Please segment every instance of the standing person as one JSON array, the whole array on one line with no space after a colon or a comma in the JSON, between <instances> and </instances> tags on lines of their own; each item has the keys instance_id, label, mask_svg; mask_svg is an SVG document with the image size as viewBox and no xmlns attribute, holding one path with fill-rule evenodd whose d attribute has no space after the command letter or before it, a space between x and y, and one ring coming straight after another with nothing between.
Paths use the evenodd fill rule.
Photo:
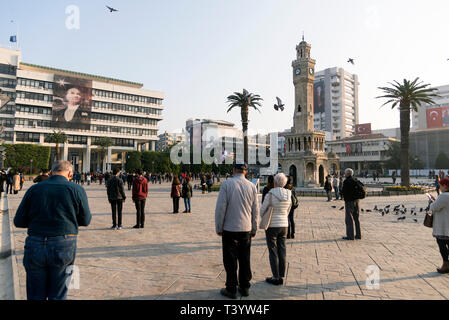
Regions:
<instances>
[{"instance_id":1,"label":"standing person","mask_svg":"<svg viewBox=\"0 0 449 320\"><path fill-rule=\"evenodd\" d=\"M263 203L266 196L270 190L274 188L274 177L273 175L269 175L267 180L267 184L264 188L262 194L262 203Z\"/></svg>"},{"instance_id":2,"label":"standing person","mask_svg":"<svg viewBox=\"0 0 449 320\"><path fill-rule=\"evenodd\" d=\"M17 194L20 190L21 178L19 173L17 171L13 177L13 186L14 194Z\"/></svg>"},{"instance_id":3,"label":"standing person","mask_svg":"<svg viewBox=\"0 0 449 320\"><path fill-rule=\"evenodd\" d=\"M89 185L90 187L91 181L91 173L88 173L86 177L88 187Z\"/></svg>"},{"instance_id":4,"label":"standing person","mask_svg":"<svg viewBox=\"0 0 449 320\"><path fill-rule=\"evenodd\" d=\"M73 169L70 162L61 160L53 163L51 176L48 180L34 185L27 190L17 210L14 220L14 225L19 228L28 228L28 237L26 238L23 262L26 272L26 287L28 300L66 300L68 286L73 268L75 256L78 230L79 226L89 226L91 219L91 215L85 190L81 187L69 181L73 175Z\"/></svg>"},{"instance_id":5,"label":"standing person","mask_svg":"<svg viewBox=\"0 0 449 320\"><path fill-rule=\"evenodd\" d=\"M223 261L226 272L226 287L219 292L224 296L236 299L237 285L242 296L249 296L250 281L252 277L250 262L251 239L255 237L258 225L259 209L258 197L257 193L256 186L246 179L248 168L246 164L236 164L234 167L234 177L222 183L216 204L215 217L216 233L222 237L223 255Z\"/></svg>"},{"instance_id":6,"label":"standing person","mask_svg":"<svg viewBox=\"0 0 449 320\"><path fill-rule=\"evenodd\" d=\"M182 213L191 213L191 199L193 195L193 190L192 186L190 182L191 178L188 176L186 176L185 180L182 186L182 196L184 200L185 207L185 211Z\"/></svg>"},{"instance_id":7,"label":"standing person","mask_svg":"<svg viewBox=\"0 0 449 320\"><path fill-rule=\"evenodd\" d=\"M4 184L6 180L7 179L6 174L4 170L1 170L0 173L0 196L1 198L1 193L5 192L4 189Z\"/></svg>"},{"instance_id":8,"label":"standing person","mask_svg":"<svg viewBox=\"0 0 449 320\"><path fill-rule=\"evenodd\" d=\"M24 175L21 171L19 174L20 178L20 191L22 190L23 186L25 180Z\"/></svg>"},{"instance_id":9,"label":"standing person","mask_svg":"<svg viewBox=\"0 0 449 320\"><path fill-rule=\"evenodd\" d=\"M49 179L50 170L46 169L42 169L40 175L33 179L34 184L35 183L39 183L45 181Z\"/></svg>"},{"instance_id":10,"label":"standing person","mask_svg":"<svg viewBox=\"0 0 449 320\"><path fill-rule=\"evenodd\" d=\"M206 192L206 177L203 175L201 175L201 179L200 181L202 190L202 194L205 194Z\"/></svg>"},{"instance_id":11,"label":"standing person","mask_svg":"<svg viewBox=\"0 0 449 320\"><path fill-rule=\"evenodd\" d=\"M392 176L393 184L395 184L396 183L396 179L397 175L396 171L393 171Z\"/></svg>"},{"instance_id":12,"label":"standing person","mask_svg":"<svg viewBox=\"0 0 449 320\"><path fill-rule=\"evenodd\" d=\"M294 215L295 211L298 207L298 201L295 188L292 184L292 178L289 176L287 179L287 184L286 182L285 188L291 191L291 205L290 210L288 216L288 222L287 239L295 239L295 226Z\"/></svg>"},{"instance_id":13,"label":"standing person","mask_svg":"<svg viewBox=\"0 0 449 320\"><path fill-rule=\"evenodd\" d=\"M175 214L179 213L179 202L181 195L181 184L178 177L174 177L172 183L171 193L171 197L173 200L173 213Z\"/></svg>"},{"instance_id":14,"label":"standing person","mask_svg":"<svg viewBox=\"0 0 449 320\"><path fill-rule=\"evenodd\" d=\"M106 186L109 179L111 178L111 174L108 172L106 172L104 176L105 186Z\"/></svg>"},{"instance_id":15,"label":"standing person","mask_svg":"<svg viewBox=\"0 0 449 320\"><path fill-rule=\"evenodd\" d=\"M440 195L440 179L438 175L435 175L435 178L434 183L437 194Z\"/></svg>"},{"instance_id":16,"label":"standing person","mask_svg":"<svg viewBox=\"0 0 449 320\"><path fill-rule=\"evenodd\" d=\"M332 182L331 177L329 174L326 178L324 186L324 189L326 192L328 200L327 200L328 202L332 201Z\"/></svg>"},{"instance_id":17,"label":"standing person","mask_svg":"<svg viewBox=\"0 0 449 320\"><path fill-rule=\"evenodd\" d=\"M143 177L143 173L142 169L137 169L137 175L133 182L132 191L132 198L135 203L136 209L136 224L133 228L137 229L140 228L144 228L145 218L145 205L146 199L148 195L148 185L147 180Z\"/></svg>"},{"instance_id":18,"label":"standing person","mask_svg":"<svg viewBox=\"0 0 449 320\"><path fill-rule=\"evenodd\" d=\"M12 171L10 170L7 175L6 186L6 194L8 194L8 190L9 190L9 194L12 194L13 184L13 177L14 175Z\"/></svg>"},{"instance_id":19,"label":"standing person","mask_svg":"<svg viewBox=\"0 0 449 320\"><path fill-rule=\"evenodd\" d=\"M99 184L102 185L103 177L104 177L102 173L100 173L99 176Z\"/></svg>"},{"instance_id":20,"label":"standing person","mask_svg":"<svg viewBox=\"0 0 449 320\"><path fill-rule=\"evenodd\" d=\"M339 179L339 199L342 200L343 200L343 184L344 182L342 176L340 176Z\"/></svg>"},{"instance_id":21,"label":"standing person","mask_svg":"<svg viewBox=\"0 0 449 320\"><path fill-rule=\"evenodd\" d=\"M213 183L213 181L210 173L209 175L208 173L207 177L206 182L208 190L208 194L209 193L213 190L211 190Z\"/></svg>"},{"instance_id":22,"label":"standing person","mask_svg":"<svg viewBox=\"0 0 449 320\"><path fill-rule=\"evenodd\" d=\"M449 178L445 178L440 181L440 187L441 193L435 201L430 200L430 210L432 211L433 219L433 237L435 237L443 260L443 264L442 267L437 269L437 272L444 274L449 273Z\"/></svg>"},{"instance_id":23,"label":"standing person","mask_svg":"<svg viewBox=\"0 0 449 320\"><path fill-rule=\"evenodd\" d=\"M344 180L343 187L343 196L345 203L345 213L346 233L346 237L343 237L343 240L354 240L354 225L355 223L356 234L355 239L361 240L361 231L359 219L359 200L356 196L356 181L353 177L353 170L348 168L345 172L346 179Z\"/></svg>"},{"instance_id":24,"label":"standing person","mask_svg":"<svg viewBox=\"0 0 449 320\"><path fill-rule=\"evenodd\" d=\"M287 177L282 173L275 175L274 182L274 188L268 193L260 211L261 220L271 211L271 218L268 225L266 226L266 240L269 252L269 259L272 272L272 277L266 278L266 282L275 285L283 285L286 268L286 247L285 242L287 234L288 224L288 217L292 203L292 194L290 190L283 187L287 185Z\"/></svg>"},{"instance_id":25,"label":"standing person","mask_svg":"<svg viewBox=\"0 0 449 320\"><path fill-rule=\"evenodd\" d=\"M339 180L336 174L335 173L332 183L334 190L335 196L335 200L339 200Z\"/></svg>"},{"instance_id":26,"label":"standing person","mask_svg":"<svg viewBox=\"0 0 449 320\"><path fill-rule=\"evenodd\" d=\"M127 179L128 190L131 190L134 177L133 174L129 173L128 172Z\"/></svg>"},{"instance_id":27,"label":"standing person","mask_svg":"<svg viewBox=\"0 0 449 320\"><path fill-rule=\"evenodd\" d=\"M112 178L110 178L106 184L107 186L107 191L108 199L111 205L113 225L110 229L117 230L122 230L122 214L123 202L125 202L126 198L123 181L117 176L120 174L120 170L117 168L113 168L113 174ZM118 218L118 224L117 221L117 216Z\"/></svg>"}]
</instances>

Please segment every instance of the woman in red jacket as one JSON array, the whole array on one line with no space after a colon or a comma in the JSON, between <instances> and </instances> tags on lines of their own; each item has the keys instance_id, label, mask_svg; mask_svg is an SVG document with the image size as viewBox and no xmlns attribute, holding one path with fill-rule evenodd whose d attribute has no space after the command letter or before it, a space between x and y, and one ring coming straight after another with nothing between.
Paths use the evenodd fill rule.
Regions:
<instances>
[{"instance_id":1,"label":"woman in red jacket","mask_svg":"<svg viewBox=\"0 0 449 320\"><path fill-rule=\"evenodd\" d=\"M137 218L136 216L137 224L132 228L144 228L145 216L144 212L146 199L148 194L148 183L145 177L143 177L143 172L140 168L137 172L137 177L133 180L132 191L132 198L135 203L137 214L136 212Z\"/></svg>"},{"instance_id":2,"label":"woman in red jacket","mask_svg":"<svg viewBox=\"0 0 449 320\"><path fill-rule=\"evenodd\" d=\"M173 200L173 213L175 214L179 213L179 202L181 195L181 184L178 178L176 177L174 178L173 179L171 193L171 197Z\"/></svg>"}]
</instances>

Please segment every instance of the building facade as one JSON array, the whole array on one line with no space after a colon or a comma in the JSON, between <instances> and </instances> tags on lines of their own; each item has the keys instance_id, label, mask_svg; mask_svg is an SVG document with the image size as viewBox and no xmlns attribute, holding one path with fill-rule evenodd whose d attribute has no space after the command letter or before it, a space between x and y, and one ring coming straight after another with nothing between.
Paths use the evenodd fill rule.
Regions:
<instances>
[{"instance_id":1,"label":"building facade","mask_svg":"<svg viewBox=\"0 0 449 320\"><path fill-rule=\"evenodd\" d=\"M436 168L436 160L439 155L443 152L449 157L449 128L438 128L410 131L410 153L414 156L418 157L425 169L449 169L447 168Z\"/></svg>"},{"instance_id":2,"label":"building facade","mask_svg":"<svg viewBox=\"0 0 449 320\"><path fill-rule=\"evenodd\" d=\"M21 61L21 51L0 48L0 89L12 99L0 112L0 122L5 128L1 138L7 143L29 143L55 147L55 145L46 141L46 136L54 131L62 130L68 137L68 142L61 146L64 159L72 162L76 171L84 172L110 170L112 166L123 167L125 160L125 152L135 150L156 150L158 123L162 118L164 93L142 89L144 84L30 64ZM108 137L112 139L113 145L103 154L96 144L101 137Z\"/></svg>"},{"instance_id":3,"label":"building facade","mask_svg":"<svg viewBox=\"0 0 449 320\"><path fill-rule=\"evenodd\" d=\"M339 157L341 168L351 168L358 174L368 171L383 171L383 163L388 159L387 152L391 143L399 141L397 140L378 133L368 134L358 135L335 141L329 141L328 144L329 148Z\"/></svg>"},{"instance_id":4,"label":"building facade","mask_svg":"<svg viewBox=\"0 0 449 320\"><path fill-rule=\"evenodd\" d=\"M176 133L174 132L170 133L166 131L162 134L158 135L158 140L156 143L156 151L161 152L165 152L169 150L171 146L175 145L185 140L185 133Z\"/></svg>"},{"instance_id":5,"label":"building facade","mask_svg":"<svg viewBox=\"0 0 449 320\"><path fill-rule=\"evenodd\" d=\"M441 97L437 98L433 98L436 104L430 105L423 105L418 108L418 112L412 111L412 130L416 130L433 129L440 128L449 127L449 85L442 86L436 87L437 91L435 92Z\"/></svg>"},{"instance_id":6,"label":"building facade","mask_svg":"<svg viewBox=\"0 0 449 320\"><path fill-rule=\"evenodd\" d=\"M295 89L295 108L293 118L293 126L289 133L284 133L286 149L285 154L280 156L279 163L282 171L292 177L292 181L295 187L313 187L323 184L325 176L330 173L338 172L339 168L339 163L334 154L326 154L325 149L325 144L326 140L324 131L316 131L314 125L314 93L315 67L316 61L310 57L311 45L303 40L296 48L297 54L297 59L293 61L292 65L293 69L293 81Z\"/></svg>"},{"instance_id":7,"label":"building facade","mask_svg":"<svg viewBox=\"0 0 449 320\"><path fill-rule=\"evenodd\" d=\"M359 123L359 104L358 97L359 85L358 76L350 73L342 68L333 67L315 73L314 88L314 129L330 133L332 140L338 140L355 134L355 125Z\"/></svg>"}]
</instances>

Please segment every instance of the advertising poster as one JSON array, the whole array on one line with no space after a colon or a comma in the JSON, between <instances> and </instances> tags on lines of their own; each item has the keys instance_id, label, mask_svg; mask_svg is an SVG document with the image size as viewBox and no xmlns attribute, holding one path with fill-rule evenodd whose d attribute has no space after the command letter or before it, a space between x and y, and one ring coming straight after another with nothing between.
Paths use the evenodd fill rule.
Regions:
<instances>
[{"instance_id":1,"label":"advertising poster","mask_svg":"<svg viewBox=\"0 0 449 320\"><path fill-rule=\"evenodd\" d=\"M315 82L314 87L314 113L324 113L325 111L325 101L324 97L325 93L324 90L325 84L324 86L324 81L318 81L320 82Z\"/></svg>"}]
</instances>

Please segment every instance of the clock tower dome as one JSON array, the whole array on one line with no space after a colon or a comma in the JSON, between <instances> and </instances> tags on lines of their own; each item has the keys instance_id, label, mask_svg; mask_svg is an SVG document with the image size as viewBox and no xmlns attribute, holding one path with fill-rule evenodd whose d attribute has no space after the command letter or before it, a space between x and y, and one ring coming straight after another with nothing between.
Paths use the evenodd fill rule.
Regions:
<instances>
[{"instance_id":1,"label":"clock tower dome","mask_svg":"<svg viewBox=\"0 0 449 320\"><path fill-rule=\"evenodd\" d=\"M292 63L293 71L293 81L295 89L295 100L294 123L294 127L292 128L292 132L299 133L309 133L314 131L314 109L313 111L314 103L314 91L315 69L316 60L310 58L311 45L305 42L303 37L303 41L296 47L297 55L297 59Z\"/></svg>"}]
</instances>

